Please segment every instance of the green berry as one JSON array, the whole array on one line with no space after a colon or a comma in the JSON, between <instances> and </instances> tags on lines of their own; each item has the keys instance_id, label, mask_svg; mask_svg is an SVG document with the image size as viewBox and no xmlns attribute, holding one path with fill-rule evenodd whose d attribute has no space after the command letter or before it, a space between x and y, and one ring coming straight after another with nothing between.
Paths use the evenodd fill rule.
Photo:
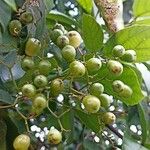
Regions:
<instances>
[{"instance_id":1,"label":"green berry","mask_svg":"<svg viewBox=\"0 0 150 150\"><path fill-rule=\"evenodd\" d=\"M123 72L123 66L120 62L112 60L109 60L107 66L110 72L111 73L116 76L120 76Z\"/></svg>"},{"instance_id":2,"label":"green berry","mask_svg":"<svg viewBox=\"0 0 150 150\"><path fill-rule=\"evenodd\" d=\"M113 56L118 57L122 57L125 53L125 48L121 45L116 45L113 49L112 51L113 55Z\"/></svg>"},{"instance_id":3,"label":"green berry","mask_svg":"<svg viewBox=\"0 0 150 150\"><path fill-rule=\"evenodd\" d=\"M96 96L98 96L104 92L104 86L100 83L95 83L91 85L89 89L90 94Z\"/></svg>"},{"instance_id":4,"label":"green berry","mask_svg":"<svg viewBox=\"0 0 150 150\"><path fill-rule=\"evenodd\" d=\"M53 28L54 31L54 29L58 29L61 30L64 34L65 30L64 26L58 23L57 22Z\"/></svg>"},{"instance_id":5,"label":"green berry","mask_svg":"<svg viewBox=\"0 0 150 150\"><path fill-rule=\"evenodd\" d=\"M38 66L39 72L40 74L45 75L47 76L49 73L51 69L51 63L47 60L43 60L41 61L40 61Z\"/></svg>"},{"instance_id":6,"label":"green berry","mask_svg":"<svg viewBox=\"0 0 150 150\"><path fill-rule=\"evenodd\" d=\"M20 20L23 24L27 24L32 22L33 20L33 16L31 12L25 12L20 15Z\"/></svg>"},{"instance_id":7,"label":"green berry","mask_svg":"<svg viewBox=\"0 0 150 150\"><path fill-rule=\"evenodd\" d=\"M46 77L43 75L39 75L35 77L34 81L34 85L37 87L41 88L47 86L48 82L47 77Z\"/></svg>"},{"instance_id":8,"label":"green berry","mask_svg":"<svg viewBox=\"0 0 150 150\"><path fill-rule=\"evenodd\" d=\"M101 69L102 64L101 60L97 58L93 58L89 59L86 63L86 67L89 73L97 73L95 72L99 71L100 67Z\"/></svg>"},{"instance_id":9,"label":"green berry","mask_svg":"<svg viewBox=\"0 0 150 150\"><path fill-rule=\"evenodd\" d=\"M112 86L114 91L118 93L119 92L123 91L124 85L124 83L123 82L119 80L115 80L114 82L113 80Z\"/></svg>"},{"instance_id":10,"label":"green berry","mask_svg":"<svg viewBox=\"0 0 150 150\"><path fill-rule=\"evenodd\" d=\"M70 45L65 46L62 50L62 55L64 59L68 62L71 62L75 60L76 55L76 51L74 47Z\"/></svg>"},{"instance_id":11,"label":"green berry","mask_svg":"<svg viewBox=\"0 0 150 150\"><path fill-rule=\"evenodd\" d=\"M103 114L102 119L105 124L110 125L114 123L115 123L116 119L116 117L113 113L109 112L107 112Z\"/></svg>"},{"instance_id":12,"label":"green berry","mask_svg":"<svg viewBox=\"0 0 150 150\"><path fill-rule=\"evenodd\" d=\"M22 29L22 25L20 21L18 20L12 20L9 24L9 30L11 35L15 36L19 36L20 33Z\"/></svg>"},{"instance_id":13,"label":"green berry","mask_svg":"<svg viewBox=\"0 0 150 150\"><path fill-rule=\"evenodd\" d=\"M137 53L133 50L127 50L123 56L122 55L121 60L128 62L135 62L137 57L136 54Z\"/></svg>"},{"instance_id":14,"label":"green berry","mask_svg":"<svg viewBox=\"0 0 150 150\"><path fill-rule=\"evenodd\" d=\"M58 37L57 40L57 46L61 48L62 48L69 44L69 40L67 36L63 35L62 35Z\"/></svg>"},{"instance_id":15,"label":"green berry","mask_svg":"<svg viewBox=\"0 0 150 150\"><path fill-rule=\"evenodd\" d=\"M26 57L22 60L21 65L22 69L25 71L27 71L34 68L35 64L32 58L30 57Z\"/></svg>"},{"instance_id":16,"label":"green berry","mask_svg":"<svg viewBox=\"0 0 150 150\"><path fill-rule=\"evenodd\" d=\"M100 100L96 97L92 95L88 95L84 97L82 102L84 106L86 111L90 113L95 113L99 111L101 105Z\"/></svg>"},{"instance_id":17,"label":"green berry","mask_svg":"<svg viewBox=\"0 0 150 150\"><path fill-rule=\"evenodd\" d=\"M100 94L98 98L100 99L102 107L107 108L109 107L112 100L112 99L109 95L105 94L101 94L101 96Z\"/></svg>"},{"instance_id":18,"label":"green berry","mask_svg":"<svg viewBox=\"0 0 150 150\"><path fill-rule=\"evenodd\" d=\"M57 38L62 35L63 35L63 32L59 29L55 29L52 31L51 32L50 36L52 41L55 43L57 42Z\"/></svg>"},{"instance_id":19,"label":"green berry","mask_svg":"<svg viewBox=\"0 0 150 150\"><path fill-rule=\"evenodd\" d=\"M70 63L69 67L69 71L71 76L76 78L81 77L85 75L86 70L85 66L80 62L78 61L74 61Z\"/></svg>"},{"instance_id":20,"label":"green berry","mask_svg":"<svg viewBox=\"0 0 150 150\"><path fill-rule=\"evenodd\" d=\"M124 87L122 91L118 93L120 97L126 98L130 98L132 96L133 92L131 88L129 86L125 85L124 86Z\"/></svg>"},{"instance_id":21,"label":"green berry","mask_svg":"<svg viewBox=\"0 0 150 150\"><path fill-rule=\"evenodd\" d=\"M69 44L73 46L75 48L79 47L82 41L82 39L80 35L77 31L69 31L67 34L67 35L69 39Z\"/></svg>"},{"instance_id":22,"label":"green berry","mask_svg":"<svg viewBox=\"0 0 150 150\"><path fill-rule=\"evenodd\" d=\"M22 88L22 94L27 97L32 98L34 95L35 97L36 91L36 89L34 85L30 84L25 84Z\"/></svg>"}]
</instances>

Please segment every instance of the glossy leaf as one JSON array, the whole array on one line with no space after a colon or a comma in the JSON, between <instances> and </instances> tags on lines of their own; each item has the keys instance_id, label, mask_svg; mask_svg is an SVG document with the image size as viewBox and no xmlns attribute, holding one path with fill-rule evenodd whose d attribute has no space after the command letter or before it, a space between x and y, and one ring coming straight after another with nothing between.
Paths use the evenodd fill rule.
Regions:
<instances>
[{"instance_id":1,"label":"glossy leaf","mask_svg":"<svg viewBox=\"0 0 150 150\"><path fill-rule=\"evenodd\" d=\"M92 16L84 14L82 20L82 30L83 38L85 45L85 46L87 49L88 50L92 52L96 52L100 50L103 45L103 32L101 27Z\"/></svg>"}]
</instances>

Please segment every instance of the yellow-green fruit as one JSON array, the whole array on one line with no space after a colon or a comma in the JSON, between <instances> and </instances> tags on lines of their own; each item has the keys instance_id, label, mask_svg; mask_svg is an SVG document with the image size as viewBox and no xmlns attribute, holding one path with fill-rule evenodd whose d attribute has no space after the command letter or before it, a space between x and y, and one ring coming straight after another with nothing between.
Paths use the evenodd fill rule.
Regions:
<instances>
[{"instance_id":1,"label":"yellow-green fruit","mask_svg":"<svg viewBox=\"0 0 150 150\"><path fill-rule=\"evenodd\" d=\"M67 34L67 35L69 39L69 44L73 46L75 48L79 47L82 41L82 39L80 35L77 31L69 31Z\"/></svg>"},{"instance_id":2,"label":"yellow-green fruit","mask_svg":"<svg viewBox=\"0 0 150 150\"><path fill-rule=\"evenodd\" d=\"M54 145L59 144L62 140L62 136L61 132L54 128L51 128L49 132L48 131L47 139L50 144Z\"/></svg>"},{"instance_id":3,"label":"yellow-green fruit","mask_svg":"<svg viewBox=\"0 0 150 150\"><path fill-rule=\"evenodd\" d=\"M118 57L122 57L125 53L125 48L121 45L116 45L113 49L112 51L113 55L113 56Z\"/></svg>"},{"instance_id":4,"label":"yellow-green fruit","mask_svg":"<svg viewBox=\"0 0 150 150\"><path fill-rule=\"evenodd\" d=\"M133 50L127 50L123 56L122 55L121 60L128 62L132 62L136 61L137 55L136 57L136 52Z\"/></svg>"},{"instance_id":5,"label":"yellow-green fruit","mask_svg":"<svg viewBox=\"0 0 150 150\"><path fill-rule=\"evenodd\" d=\"M56 79L54 79L51 83L50 87L50 91L53 96L57 96L63 91L64 87L64 85L63 80L62 80L58 78Z\"/></svg>"},{"instance_id":6,"label":"yellow-green fruit","mask_svg":"<svg viewBox=\"0 0 150 150\"><path fill-rule=\"evenodd\" d=\"M20 33L22 29L22 25L20 21L18 20L12 20L9 24L9 28L10 34L14 36L18 36Z\"/></svg>"},{"instance_id":7,"label":"yellow-green fruit","mask_svg":"<svg viewBox=\"0 0 150 150\"><path fill-rule=\"evenodd\" d=\"M110 73L112 73L112 75L119 76L123 73L123 66L120 62L113 60L109 60L107 64L108 70L109 68Z\"/></svg>"},{"instance_id":8,"label":"yellow-green fruit","mask_svg":"<svg viewBox=\"0 0 150 150\"><path fill-rule=\"evenodd\" d=\"M78 61L74 61L70 63L72 64L69 65L69 71L71 76L76 78L81 77L85 75L86 70L85 66L80 62Z\"/></svg>"},{"instance_id":9,"label":"yellow-green fruit","mask_svg":"<svg viewBox=\"0 0 150 150\"><path fill-rule=\"evenodd\" d=\"M34 80L34 85L37 87L41 87L39 88L45 87L48 83L47 77L43 75L39 75L37 76L36 76Z\"/></svg>"},{"instance_id":10,"label":"yellow-green fruit","mask_svg":"<svg viewBox=\"0 0 150 150\"><path fill-rule=\"evenodd\" d=\"M41 42L37 39L33 38L29 38L26 44L25 50L25 54L29 56L35 56L40 52L41 46Z\"/></svg>"},{"instance_id":11,"label":"yellow-green fruit","mask_svg":"<svg viewBox=\"0 0 150 150\"><path fill-rule=\"evenodd\" d=\"M62 35L58 37L57 40L57 46L61 48L62 48L69 44L69 40L67 36L63 35Z\"/></svg>"},{"instance_id":12,"label":"yellow-green fruit","mask_svg":"<svg viewBox=\"0 0 150 150\"><path fill-rule=\"evenodd\" d=\"M50 36L52 41L55 43L57 42L57 38L62 35L63 35L63 32L59 29L53 29L55 30L51 31Z\"/></svg>"},{"instance_id":13,"label":"yellow-green fruit","mask_svg":"<svg viewBox=\"0 0 150 150\"><path fill-rule=\"evenodd\" d=\"M109 107L112 100L112 99L109 95L105 94L102 94L97 97L99 98L101 102L101 106L105 108L108 108Z\"/></svg>"},{"instance_id":14,"label":"yellow-green fruit","mask_svg":"<svg viewBox=\"0 0 150 150\"><path fill-rule=\"evenodd\" d=\"M119 80L115 80L114 82L113 80L112 86L114 91L118 93L119 92L123 91L124 87L124 83L123 82Z\"/></svg>"},{"instance_id":15,"label":"yellow-green fruit","mask_svg":"<svg viewBox=\"0 0 150 150\"><path fill-rule=\"evenodd\" d=\"M58 23L57 22L53 28L54 31L54 29L58 29L61 30L64 34L65 30L64 26Z\"/></svg>"},{"instance_id":16,"label":"yellow-green fruit","mask_svg":"<svg viewBox=\"0 0 150 150\"><path fill-rule=\"evenodd\" d=\"M114 123L115 123L116 119L116 117L113 113L109 112L107 112L103 114L102 119L105 124L110 125Z\"/></svg>"},{"instance_id":17,"label":"yellow-green fruit","mask_svg":"<svg viewBox=\"0 0 150 150\"><path fill-rule=\"evenodd\" d=\"M28 135L22 134L18 136L17 136L14 141L13 144L14 149L17 150L28 150L28 149L30 145L30 137Z\"/></svg>"},{"instance_id":18,"label":"yellow-green fruit","mask_svg":"<svg viewBox=\"0 0 150 150\"><path fill-rule=\"evenodd\" d=\"M120 97L126 98L130 98L132 96L133 92L131 88L129 86L125 85L124 86L123 90L118 93Z\"/></svg>"},{"instance_id":19,"label":"yellow-green fruit","mask_svg":"<svg viewBox=\"0 0 150 150\"><path fill-rule=\"evenodd\" d=\"M86 63L86 67L89 73L95 73L101 68L102 64L101 60L97 58L93 58L89 59Z\"/></svg>"},{"instance_id":20,"label":"yellow-green fruit","mask_svg":"<svg viewBox=\"0 0 150 150\"><path fill-rule=\"evenodd\" d=\"M30 57L25 57L21 62L21 66L24 71L27 71L34 68L35 64L32 58Z\"/></svg>"},{"instance_id":21,"label":"yellow-green fruit","mask_svg":"<svg viewBox=\"0 0 150 150\"><path fill-rule=\"evenodd\" d=\"M22 92L23 96L29 97L30 98L34 97L36 93L36 89L34 85L30 84L25 84L22 88Z\"/></svg>"},{"instance_id":22,"label":"yellow-green fruit","mask_svg":"<svg viewBox=\"0 0 150 150\"><path fill-rule=\"evenodd\" d=\"M41 61L40 61L38 66L39 72L40 74L45 75L47 76L49 73L51 69L51 63L47 60L43 60Z\"/></svg>"},{"instance_id":23,"label":"yellow-green fruit","mask_svg":"<svg viewBox=\"0 0 150 150\"><path fill-rule=\"evenodd\" d=\"M90 94L96 96L98 96L104 92L104 86L100 83L95 83L91 85L89 89Z\"/></svg>"},{"instance_id":24,"label":"yellow-green fruit","mask_svg":"<svg viewBox=\"0 0 150 150\"><path fill-rule=\"evenodd\" d=\"M27 24L32 22L33 20L33 16L31 12L25 12L20 15L20 20L23 24Z\"/></svg>"},{"instance_id":25,"label":"yellow-green fruit","mask_svg":"<svg viewBox=\"0 0 150 150\"><path fill-rule=\"evenodd\" d=\"M96 97L92 95L88 95L84 97L82 102L84 106L86 111L90 113L95 113L99 111L101 105L100 100Z\"/></svg>"},{"instance_id":26,"label":"yellow-green fruit","mask_svg":"<svg viewBox=\"0 0 150 150\"><path fill-rule=\"evenodd\" d=\"M71 62L75 60L76 55L76 51L74 47L70 45L65 46L62 50L62 55L64 59L68 62Z\"/></svg>"}]
</instances>

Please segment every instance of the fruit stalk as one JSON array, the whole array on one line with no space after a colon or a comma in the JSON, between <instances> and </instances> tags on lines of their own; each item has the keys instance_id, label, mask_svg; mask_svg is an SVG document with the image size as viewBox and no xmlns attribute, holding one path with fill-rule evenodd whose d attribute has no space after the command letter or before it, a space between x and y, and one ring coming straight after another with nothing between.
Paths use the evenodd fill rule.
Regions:
<instances>
[{"instance_id":1,"label":"fruit stalk","mask_svg":"<svg viewBox=\"0 0 150 150\"><path fill-rule=\"evenodd\" d=\"M107 26L110 31L110 32L114 33L124 28L123 17L123 4L122 0L94 0L95 3L101 13L102 17L103 17L105 22Z\"/></svg>"}]
</instances>

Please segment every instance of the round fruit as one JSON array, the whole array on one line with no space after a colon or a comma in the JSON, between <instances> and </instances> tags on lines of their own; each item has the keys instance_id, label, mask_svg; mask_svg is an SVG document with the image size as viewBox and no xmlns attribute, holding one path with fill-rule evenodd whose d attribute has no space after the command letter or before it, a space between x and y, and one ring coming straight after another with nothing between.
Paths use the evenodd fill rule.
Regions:
<instances>
[{"instance_id":1,"label":"round fruit","mask_svg":"<svg viewBox=\"0 0 150 150\"><path fill-rule=\"evenodd\" d=\"M137 55L136 57L136 52L133 50L127 50L123 56L121 58L122 60L128 62L132 62L136 61Z\"/></svg>"},{"instance_id":2,"label":"round fruit","mask_svg":"<svg viewBox=\"0 0 150 150\"><path fill-rule=\"evenodd\" d=\"M13 144L14 149L17 150L28 150L28 149L30 145L30 137L24 134L20 134L22 135L17 136L14 141Z\"/></svg>"},{"instance_id":3,"label":"round fruit","mask_svg":"<svg viewBox=\"0 0 150 150\"><path fill-rule=\"evenodd\" d=\"M69 67L70 75L74 77L81 77L85 75L86 70L85 66L80 62L78 61L75 61L71 62L71 63Z\"/></svg>"},{"instance_id":4,"label":"round fruit","mask_svg":"<svg viewBox=\"0 0 150 150\"><path fill-rule=\"evenodd\" d=\"M45 96L41 94L42 95L39 95L35 96L34 100L33 101L33 107L37 109L42 110L45 108L46 108L47 102Z\"/></svg>"},{"instance_id":5,"label":"round fruit","mask_svg":"<svg viewBox=\"0 0 150 150\"><path fill-rule=\"evenodd\" d=\"M113 49L112 51L113 55L113 56L118 57L122 57L125 53L125 48L121 45L116 45Z\"/></svg>"},{"instance_id":6,"label":"round fruit","mask_svg":"<svg viewBox=\"0 0 150 150\"><path fill-rule=\"evenodd\" d=\"M101 68L102 64L101 60L97 58L93 58L89 59L86 63L86 67L89 73L95 73L96 72Z\"/></svg>"},{"instance_id":7,"label":"round fruit","mask_svg":"<svg viewBox=\"0 0 150 150\"><path fill-rule=\"evenodd\" d=\"M38 67L40 74L45 75L47 76L49 73L51 69L51 63L47 60L42 60L41 62L40 60Z\"/></svg>"},{"instance_id":8,"label":"round fruit","mask_svg":"<svg viewBox=\"0 0 150 150\"><path fill-rule=\"evenodd\" d=\"M32 98L34 95L35 97L36 91L36 89L34 85L30 84L25 84L22 88L22 94L27 97Z\"/></svg>"},{"instance_id":9,"label":"round fruit","mask_svg":"<svg viewBox=\"0 0 150 150\"><path fill-rule=\"evenodd\" d=\"M114 82L113 80L112 86L114 91L118 93L119 92L123 91L124 87L124 83L123 82L119 80L115 80Z\"/></svg>"},{"instance_id":10,"label":"round fruit","mask_svg":"<svg viewBox=\"0 0 150 150\"><path fill-rule=\"evenodd\" d=\"M41 42L37 39L33 38L29 38L26 44L25 50L25 54L29 56L36 56L39 52L41 48Z\"/></svg>"},{"instance_id":11,"label":"round fruit","mask_svg":"<svg viewBox=\"0 0 150 150\"><path fill-rule=\"evenodd\" d=\"M71 62L75 60L76 52L75 48L73 46L69 45L65 46L62 50L62 54L63 58L68 62Z\"/></svg>"},{"instance_id":12,"label":"round fruit","mask_svg":"<svg viewBox=\"0 0 150 150\"><path fill-rule=\"evenodd\" d=\"M116 76L118 76L122 74L123 70L123 66L120 62L112 60L109 60L107 66L110 72L111 73Z\"/></svg>"},{"instance_id":13,"label":"round fruit","mask_svg":"<svg viewBox=\"0 0 150 150\"><path fill-rule=\"evenodd\" d=\"M69 31L67 34L67 35L69 39L69 44L73 46L75 48L79 47L82 41L82 39L80 35L77 31Z\"/></svg>"},{"instance_id":14,"label":"round fruit","mask_svg":"<svg viewBox=\"0 0 150 150\"><path fill-rule=\"evenodd\" d=\"M61 48L62 48L67 45L69 44L69 40L67 36L63 35L62 35L58 37L57 40L57 46Z\"/></svg>"},{"instance_id":15,"label":"round fruit","mask_svg":"<svg viewBox=\"0 0 150 150\"><path fill-rule=\"evenodd\" d=\"M90 113L95 113L99 111L101 105L100 101L97 97L90 95L88 95L84 97L82 102L85 108L85 110L89 112Z\"/></svg>"},{"instance_id":16,"label":"round fruit","mask_svg":"<svg viewBox=\"0 0 150 150\"><path fill-rule=\"evenodd\" d=\"M46 77L43 75L39 75L35 77L34 82L34 83L36 86L42 88L40 87L45 87L48 83L47 77Z\"/></svg>"},{"instance_id":17,"label":"round fruit","mask_svg":"<svg viewBox=\"0 0 150 150\"><path fill-rule=\"evenodd\" d=\"M54 128L51 128L49 132L48 131L47 139L49 143L53 145L54 143L54 145L59 144L62 140L62 136L61 132Z\"/></svg>"},{"instance_id":18,"label":"round fruit","mask_svg":"<svg viewBox=\"0 0 150 150\"><path fill-rule=\"evenodd\" d=\"M104 86L100 83L95 83L91 85L89 89L91 95L98 96L104 92Z\"/></svg>"},{"instance_id":19,"label":"round fruit","mask_svg":"<svg viewBox=\"0 0 150 150\"><path fill-rule=\"evenodd\" d=\"M53 80L51 83L50 89L51 93L53 96L57 96L62 92L64 88L64 84L62 80L58 78L58 79Z\"/></svg>"},{"instance_id":20,"label":"round fruit","mask_svg":"<svg viewBox=\"0 0 150 150\"><path fill-rule=\"evenodd\" d=\"M57 38L62 35L63 35L63 32L59 29L53 29L55 30L51 31L50 38L51 36L51 39L54 43L57 42Z\"/></svg>"},{"instance_id":21,"label":"round fruit","mask_svg":"<svg viewBox=\"0 0 150 150\"><path fill-rule=\"evenodd\" d=\"M18 20L12 20L9 24L9 30L11 34L11 35L16 36L18 36L20 33L22 29L22 25L20 21Z\"/></svg>"},{"instance_id":22,"label":"round fruit","mask_svg":"<svg viewBox=\"0 0 150 150\"><path fill-rule=\"evenodd\" d=\"M116 117L113 113L109 112L105 112L107 113L103 114L102 119L104 123L108 125L112 124L116 121Z\"/></svg>"},{"instance_id":23,"label":"round fruit","mask_svg":"<svg viewBox=\"0 0 150 150\"><path fill-rule=\"evenodd\" d=\"M31 59L33 58L27 57L26 57L22 60L21 65L22 69L25 71L29 70L34 68L35 65L33 60Z\"/></svg>"},{"instance_id":24,"label":"round fruit","mask_svg":"<svg viewBox=\"0 0 150 150\"><path fill-rule=\"evenodd\" d=\"M53 29L60 29L64 34L65 30L64 26L58 23L56 23Z\"/></svg>"},{"instance_id":25,"label":"round fruit","mask_svg":"<svg viewBox=\"0 0 150 150\"><path fill-rule=\"evenodd\" d=\"M27 24L32 22L33 20L33 16L31 12L25 12L20 15L20 20L23 24Z\"/></svg>"},{"instance_id":26,"label":"round fruit","mask_svg":"<svg viewBox=\"0 0 150 150\"><path fill-rule=\"evenodd\" d=\"M129 86L125 85L124 86L124 87L122 91L118 93L120 97L129 98L132 96L133 92L131 88Z\"/></svg>"},{"instance_id":27,"label":"round fruit","mask_svg":"<svg viewBox=\"0 0 150 150\"><path fill-rule=\"evenodd\" d=\"M101 102L101 106L105 108L108 108L109 107L112 100L112 99L109 95L105 94L101 94L98 98L99 98Z\"/></svg>"}]
</instances>

